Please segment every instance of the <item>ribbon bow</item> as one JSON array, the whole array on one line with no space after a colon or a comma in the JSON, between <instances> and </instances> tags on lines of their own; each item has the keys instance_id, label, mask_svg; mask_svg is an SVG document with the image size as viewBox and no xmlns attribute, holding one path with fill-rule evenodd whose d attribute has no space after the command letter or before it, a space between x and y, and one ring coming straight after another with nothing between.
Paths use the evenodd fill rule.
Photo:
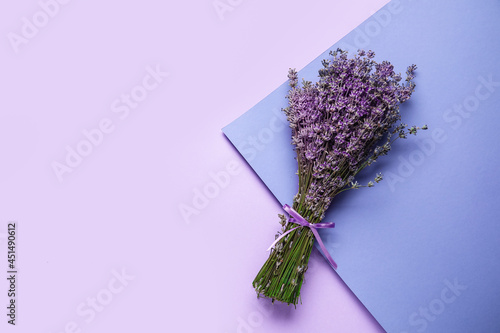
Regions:
<instances>
[{"instance_id":1,"label":"ribbon bow","mask_svg":"<svg viewBox=\"0 0 500 333\"><path fill-rule=\"evenodd\" d=\"M337 265L330 255L321 239L317 230L319 228L335 228L335 223L328 222L326 223L318 223L314 224L310 223L306 220L297 212L292 208L286 204L282 208L290 215L289 222L299 224L300 226L291 229L284 233L274 241L271 245L267 250L268 251L280 240L289 233L296 229L302 227L306 227L310 228L314 235L320 247L327 259L330 264L336 271Z\"/></svg>"}]
</instances>

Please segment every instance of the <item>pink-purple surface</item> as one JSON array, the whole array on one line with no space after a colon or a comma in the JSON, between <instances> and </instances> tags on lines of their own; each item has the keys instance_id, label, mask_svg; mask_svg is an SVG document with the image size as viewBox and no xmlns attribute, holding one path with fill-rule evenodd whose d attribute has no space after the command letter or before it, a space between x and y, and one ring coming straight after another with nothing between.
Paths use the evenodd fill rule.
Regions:
<instances>
[{"instance_id":1,"label":"pink-purple surface","mask_svg":"<svg viewBox=\"0 0 500 333\"><path fill-rule=\"evenodd\" d=\"M381 328L320 255L314 251L298 309L256 298L250 283L263 263L277 227L276 215L282 211L274 198L219 130L265 97L285 80L288 67L301 68L389 1L250 1L240 0L109 2L54 0L30 0L0 4L2 103L0 118L0 194L0 275L7 274L7 223L17 220L18 232L17 247L18 265L16 326L7 323L7 280L0 282L1 332L283 332L380 332Z\"/></svg>"}]
</instances>

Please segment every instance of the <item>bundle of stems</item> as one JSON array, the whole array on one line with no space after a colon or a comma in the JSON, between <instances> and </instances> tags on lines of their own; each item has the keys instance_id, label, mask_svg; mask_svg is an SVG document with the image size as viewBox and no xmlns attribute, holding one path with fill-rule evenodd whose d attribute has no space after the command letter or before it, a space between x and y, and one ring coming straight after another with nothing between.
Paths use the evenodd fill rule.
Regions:
<instances>
[{"instance_id":1,"label":"bundle of stems","mask_svg":"<svg viewBox=\"0 0 500 333\"><path fill-rule=\"evenodd\" d=\"M408 134L416 134L419 129L427 129L427 126L412 127L400 122L399 105L409 99L415 88L413 80L415 65L408 66L406 83L400 83L401 75L394 72L392 64L386 61L379 63L373 60L375 52L361 50L351 60L347 56L347 52L339 49L330 53L333 59L323 61L323 67L319 72L319 80L316 84L305 80L299 87L297 72L291 68L288 76L291 89L287 96L289 104L284 110L292 129L292 143L297 154L299 184L297 193L293 201L293 209L308 222L314 224L321 222L334 197L345 190L375 186L372 180L366 185L360 185L354 178L359 172L377 160L379 156L388 154L392 143L398 138L406 138ZM276 243L267 260L252 283L259 297L264 297L290 304L297 305L314 241L314 236L311 230L288 222L284 215L280 215L281 235L296 227ZM377 174L374 180L377 183L382 180L382 174Z\"/></svg>"}]
</instances>

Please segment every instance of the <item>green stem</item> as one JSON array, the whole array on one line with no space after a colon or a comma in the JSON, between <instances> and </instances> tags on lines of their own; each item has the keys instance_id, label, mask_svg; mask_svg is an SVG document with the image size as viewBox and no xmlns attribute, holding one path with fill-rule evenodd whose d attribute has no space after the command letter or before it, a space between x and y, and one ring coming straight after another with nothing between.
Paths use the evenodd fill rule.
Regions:
<instances>
[{"instance_id":1,"label":"green stem","mask_svg":"<svg viewBox=\"0 0 500 333\"><path fill-rule=\"evenodd\" d=\"M314 241L313 234L309 229L300 228L293 231L278 242L254 280L253 285L258 295L265 297L282 302L296 305L299 299L301 287L304 279L304 274L306 270ZM301 216L306 216L312 213L295 204L294 207ZM289 223L284 231L287 231L297 226L296 224Z\"/></svg>"}]
</instances>

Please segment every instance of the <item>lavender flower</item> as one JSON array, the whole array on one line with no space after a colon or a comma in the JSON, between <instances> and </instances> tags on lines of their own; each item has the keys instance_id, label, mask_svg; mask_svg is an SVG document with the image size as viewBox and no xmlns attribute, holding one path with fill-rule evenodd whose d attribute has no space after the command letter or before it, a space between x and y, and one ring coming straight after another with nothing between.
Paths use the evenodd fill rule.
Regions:
<instances>
[{"instance_id":1,"label":"lavender flower","mask_svg":"<svg viewBox=\"0 0 500 333\"><path fill-rule=\"evenodd\" d=\"M305 205L308 211L323 212L328 208L332 198L348 184L352 182L351 178L368 165L372 163L381 155L385 155L390 149L390 141L377 148L376 143L387 134L396 122L400 120L399 105L409 99L416 85L411 81L414 77L415 65L408 66L405 84L400 84L401 75L394 72L394 66L386 61L379 63L372 60L375 55L373 51L361 51L352 59L347 59L347 52L339 50L330 53L334 59L323 61L323 67L319 72L319 80L316 84L305 80L299 87L297 71L290 69L288 76L291 89L287 96L290 105L284 109L292 129L292 143L295 147L297 155L299 174L299 193L304 193L297 202L300 206ZM396 129L400 137L406 137L406 133L415 134L418 128L414 126L407 131L404 124ZM377 177L376 182L382 180Z\"/></svg>"},{"instance_id":2,"label":"lavender flower","mask_svg":"<svg viewBox=\"0 0 500 333\"><path fill-rule=\"evenodd\" d=\"M383 179L380 173L366 185L360 185L354 177L362 170L390 151L392 142L399 138L406 138L408 134L416 134L418 130L427 128L406 125L400 122L399 106L410 98L415 88L413 80L416 65L409 66L406 72L406 80L401 84L402 76L394 72L394 66L385 60L379 63L373 60L375 53L371 51L360 51L350 60L346 52L339 49L329 54L334 58L322 62L323 68L319 70L319 80L315 83L304 81L299 85L297 72L292 69L288 72L289 83L291 88L287 96L289 104L284 110L292 130L292 143L295 147L298 165L299 189L294 198L293 208L310 223L317 223L321 221L333 198L342 191L364 187L372 187ZM312 231L303 232L300 228L291 232L276 244L272 253L258 274L253 283L258 295L296 305L300 291L313 243ZM284 217L280 216L283 233L296 226L286 222ZM264 283L266 286L265 290L261 288Z\"/></svg>"}]
</instances>

